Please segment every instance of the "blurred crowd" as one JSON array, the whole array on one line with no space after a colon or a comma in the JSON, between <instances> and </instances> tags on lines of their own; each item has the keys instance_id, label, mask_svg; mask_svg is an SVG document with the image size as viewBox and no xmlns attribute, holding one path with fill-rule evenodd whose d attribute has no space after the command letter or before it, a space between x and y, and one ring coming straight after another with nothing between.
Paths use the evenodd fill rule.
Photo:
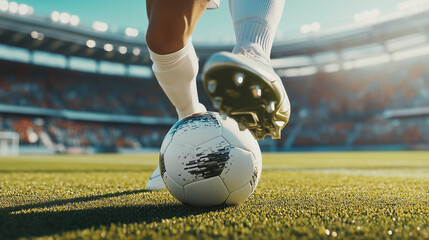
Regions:
<instances>
[{"instance_id":1,"label":"blurred crowd","mask_svg":"<svg viewBox=\"0 0 429 240\"><path fill-rule=\"evenodd\" d=\"M413 144L429 144L429 119L425 118L404 118L391 120L380 117L378 118L329 121L311 122L304 122L301 127L299 132L293 142L293 146L356 146L363 145L367 146L378 145Z\"/></svg>"},{"instance_id":2,"label":"blurred crowd","mask_svg":"<svg viewBox=\"0 0 429 240\"><path fill-rule=\"evenodd\" d=\"M292 106L292 116L291 121L281 134L285 137L275 143L279 150L303 146L335 146L409 144L429 144L429 118L424 116L411 118L387 119L383 117L383 110L408 109L429 106L429 58L416 58L413 59L362 68L329 73L320 72L311 76L283 78ZM4 61L0 61L0 104L55 109L64 109L97 113L141 116L176 117L175 110L161 90L155 79L143 79L85 73ZM136 124L102 123L66 120L62 118L21 116L4 113L0 117L0 130L16 131L21 135L21 144L36 145L61 144L65 147L105 147L128 148L159 147L169 127L163 126L153 127ZM214 110L199 81L200 99L210 110Z\"/></svg>"},{"instance_id":3,"label":"blurred crowd","mask_svg":"<svg viewBox=\"0 0 429 240\"><path fill-rule=\"evenodd\" d=\"M26 64L0 61L2 71L0 75L0 103L22 106L42 107L52 109L62 109L100 113L144 116L169 117L175 114L167 99L156 81L144 79L94 74L58 69L48 68Z\"/></svg>"},{"instance_id":4,"label":"blurred crowd","mask_svg":"<svg viewBox=\"0 0 429 240\"><path fill-rule=\"evenodd\" d=\"M425 57L386 64L332 73L320 73L311 76L288 78L282 79L287 90L292 106L292 124L284 129L284 135L288 135L299 122L300 129L293 142L293 146L350 145L359 145L424 143L429 144L429 117L422 116L413 118L399 119L387 119L382 115L385 110L411 109L429 106L429 68L429 59ZM282 140L278 145L282 147L286 140Z\"/></svg>"},{"instance_id":5,"label":"blurred crowd","mask_svg":"<svg viewBox=\"0 0 429 240\"><path fill-rule=\"evenodd\" d=\"M425 58L415 59L356 69L331 73L319 73L313 76L289 78L283 80L295 112L306 111L307 117L318 118L326 118L350 116L369 115L388 109L412 108L414 107L429 106L429 67L429 58Z\"/></svg>"},{"instance_id":6,"label":"blurred crowd","mask_svg":"<svg viewBox=\"0 0 429 240\"><path fill-rule=\"evenodd\" d=\"M46 146L57 150L62 151L68 148L79 147L93 147L100 151L115 151L119 148L154 148L159 147L167 130L165 127L157 127L132 124L120 124L92 122L72 121L59 118L34 117L18 115L4 114L0 114L0 131L12 131L17 132L20 136L20 144L30 146Z\"/></svg>"}]
</instances>

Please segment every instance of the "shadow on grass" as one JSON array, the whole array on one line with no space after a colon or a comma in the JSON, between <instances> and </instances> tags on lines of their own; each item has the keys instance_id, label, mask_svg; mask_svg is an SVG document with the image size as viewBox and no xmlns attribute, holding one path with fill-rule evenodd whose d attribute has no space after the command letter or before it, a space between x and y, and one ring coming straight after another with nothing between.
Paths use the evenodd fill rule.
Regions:
<instances>
[{"instance_id":1,"label":"shadow on grass","mask_svg":"<svg viewBox=\"0 0 429 240\"><path fill-rule=\"evenodd\" d=\"M178 203L179 204L122 206L103 207L78 210L72 210L22 213L13 213L22 210L29 210L35 208L45 208L72 203L84 202L107 198L146 192L148 190L135 190L94 196L52 201L48 202L0 209L0 239L15 239L23 237L36 237L48 235L59 234L63 232L89 228L97 228L104 225L108 227L113 223L127 224L144 222L148 223L155 222L176 217L184 217L222 209L222 207L212 208L196 208Z\"/></svg>"},{"instance_id":2,"label":"shadow on grass","mask_svg":"<svg viewBox=\"0 0 429 240\"><path fill-rule=\"evenodd\" d=\"M80 169L38 169L34 170L22 169L4 169L0 170L0 173L7 173L5 174L12 173L49 173L96 173L117 173L121 172L128 173L139 173L147 171L148 172L153 172L153 167L149 167L151 168L125 169L92 169L88 170Z\"/></svg>"},{"instance_id":3,"label":"shadow on grass","mask_svg":"<svg viewBox=\"0 0 429 240\"><path fill-rule=\"evenodd\" d=\"M132 191L125 191L121 192L98 195L85 197L81 197L68 199L57 200L46 202L32 204L22 205L14 207L10 207L2 208L2 211L11 212L30 209L35 208L46 208L54 206L64 205L69 203L86 202L97 200L105 198L117 197L125 195L137 194L139 193L148 192L148 190L134 190Z\"/></svg>"}]
</instances>

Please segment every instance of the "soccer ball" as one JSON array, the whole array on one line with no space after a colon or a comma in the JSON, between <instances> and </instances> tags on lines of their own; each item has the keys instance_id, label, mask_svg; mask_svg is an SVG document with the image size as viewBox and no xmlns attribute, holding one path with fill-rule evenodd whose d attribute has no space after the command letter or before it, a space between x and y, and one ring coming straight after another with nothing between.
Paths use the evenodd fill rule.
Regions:
<instances>
[{"instance_id":1,"label":"soccer ball","mask_svg":"<svg viewBox=\"0 0 429 240\"><path fill-rule=\"evenodd\" d=\"M256 187L260 177L262 168L262 157L258 143L248 130L240 131L237 122L229 117L225 117L213 112L193 114L177 122L168 132L161 146L159 164L162 178L167 188L174 197L180 201L191 205L203 207L214 206L223 204L230 205L238 204L246 200L252 193Z\"/></svg>"}]
</instances>

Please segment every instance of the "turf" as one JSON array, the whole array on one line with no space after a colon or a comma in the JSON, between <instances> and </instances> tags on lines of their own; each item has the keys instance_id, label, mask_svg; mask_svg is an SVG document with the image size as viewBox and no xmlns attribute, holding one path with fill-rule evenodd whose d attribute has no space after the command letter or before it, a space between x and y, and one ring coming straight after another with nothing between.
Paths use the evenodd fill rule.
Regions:
<instances>
[{"instance_id":1,"label":"turf","mask_svg":"<svg viewBox=\"0 0 429 240\"><path fill-rule=\"evenodd\" d=\"M264 170L259 184L255 192L245 203L233 207L195 208L181 204L166 191L150 192L145 190L146 181L157 163L157 155L135 155L43 156L0 158L0 239L34 238L49 239L215 239L333 239L429 239L429 152L416 151L412 152L364 152L264 154Z\"/></svg>"}]
</instances>

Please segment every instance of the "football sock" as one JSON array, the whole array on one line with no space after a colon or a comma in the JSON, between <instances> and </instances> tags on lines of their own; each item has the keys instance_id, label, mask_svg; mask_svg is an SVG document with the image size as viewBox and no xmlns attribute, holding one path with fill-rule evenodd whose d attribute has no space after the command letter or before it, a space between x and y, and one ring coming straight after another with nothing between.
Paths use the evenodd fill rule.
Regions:
<instances>
[{"instance_id":1,"label":"football sock","mask_svg":"<svg viewBox=\"0 0 429 240\"><path fill-rule=\"evenodd\" d=\"M236 37L236 45L232 53L240 52L243 49L252 49L256 54L269 60L276 30L280 21L282 15L284 4L284 0L230 0L229 3L230 10L234 26Z\"/></svg>"},{"instance_id":2,"label":"football sock","mask_svg":"<svg viewBox=\"0 0 429 240\"><path fill-rule=\"evenodd\" d=\"M176 108L179 119L198 112L205 112L206 108L199 102L196 83L196 78L199 66L196 53L190 38L188 43L181 49L173 53L163 55L155 53L149 49L150 56L153 62L152 69L161 87L171 102Z\"/></svg>"}]
</instances>

